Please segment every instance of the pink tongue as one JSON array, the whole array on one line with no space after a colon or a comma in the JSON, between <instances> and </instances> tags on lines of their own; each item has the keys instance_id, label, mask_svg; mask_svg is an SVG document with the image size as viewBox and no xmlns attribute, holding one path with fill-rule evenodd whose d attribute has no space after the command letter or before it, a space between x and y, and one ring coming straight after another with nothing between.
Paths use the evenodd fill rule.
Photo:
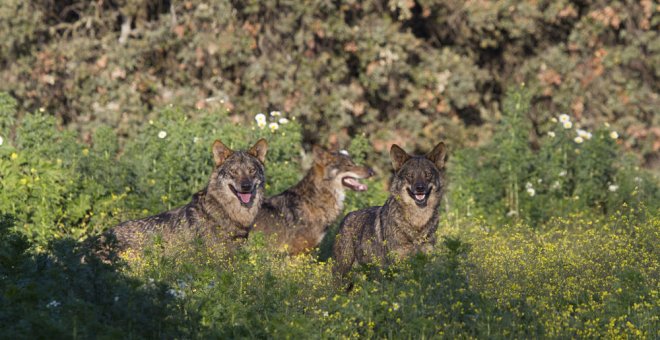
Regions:
<instances>
[{"instance_id":1,"label":"pink tongue","mask_svg":"<svg viewBox=\"0 0 660 340\"><path fill-rule=\"evenodd\" d=\"M251 193L240 193L240 192L236 194L238 194L239 198L242 202L246 204L249 203L250 200L252 195Z\"/></svg>"},{"instance_id":2,"label":"pink tongue","mask_svg":"<svg viewBox=\"0 0 660 340\"><path fill-rule=\"evenodd\" d=\"M425 194L415 194L415 197L416 199L421 201L422 200L425 198Z\"/></svg>"},{"instance_id":3,"label":"pink tongue","mask_svg":"<svg viewBox=\"0 0 660 340\"><path fill-rule=\"evenodd\" d=\"M355 188L353 189L360 191L364 191L368 189L367 185L363 184L352 178L345 178L344 180L346 184L348 184L353 187Z\"/></svg>"}]
</instances>

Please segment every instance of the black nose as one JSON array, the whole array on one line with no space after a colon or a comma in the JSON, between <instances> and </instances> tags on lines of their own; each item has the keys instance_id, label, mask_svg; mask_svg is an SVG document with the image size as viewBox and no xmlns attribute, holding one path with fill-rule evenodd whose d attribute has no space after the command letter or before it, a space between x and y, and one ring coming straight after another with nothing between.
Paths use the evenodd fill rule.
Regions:
<instances>
[{"instance_id":1,"label":"black nose","mask_svg":"<svg viewBox=\"0 0 660 340\"><path fill-rule=\"evenodd\" d=\"M415 191L419 193L423 193L426 192L426 186L423 184L419 184L419 183L415 185Z\"/></svg>"},{"instance_id":2,"label":"black nose","mask_svg":"<svg viewBox=\"0 0 660 340\"><path fill-rule=\"evenodd\" d=\"M252 183L248 181L242 181L240 185L241 191L244 192L248 192L252 190Z\"/></svg>"},{"instance_id":3,"label":"black nose","mask_svg":"<svg viewBox=\"0 0 660 340\"><path fill-rule=\"evenodd\" d=\"M370 177L375 175L375 173L373 169L369 168L368 169L368 176Z\"/></svg>"}]
</instances>

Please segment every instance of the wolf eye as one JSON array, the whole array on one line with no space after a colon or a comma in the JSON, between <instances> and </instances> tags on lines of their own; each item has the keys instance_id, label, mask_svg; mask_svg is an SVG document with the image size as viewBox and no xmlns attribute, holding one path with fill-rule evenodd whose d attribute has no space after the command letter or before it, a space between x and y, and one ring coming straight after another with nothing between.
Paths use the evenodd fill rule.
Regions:
<instances>
[{"instance_id":1,"label":"wolf eye","mask_svg":"<svg viewBox=\"0 0 660 340\"><path fill-rule=\"evenodd\" d=\"M248 171L250 174L254 174L256 173L256 169L254 168L249 168Z\"/></svg>"}]
</instances>

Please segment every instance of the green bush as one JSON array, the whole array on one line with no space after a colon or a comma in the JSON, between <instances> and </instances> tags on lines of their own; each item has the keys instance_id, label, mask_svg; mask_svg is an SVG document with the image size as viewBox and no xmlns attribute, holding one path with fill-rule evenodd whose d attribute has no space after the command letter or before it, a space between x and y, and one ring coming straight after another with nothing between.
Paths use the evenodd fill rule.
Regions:
<instances>
[{"instance_id":1,"label":"green bush","mask_svg":"<svg viewBox=\"0 0 660 340\"><path fill-rule=\"evenodd\" d=\"M156 118L138 132L135 137L120 147L117 136L111 129L103 127L95 131L91 146L78 142L72 133L58 128L53 117L38 112L26 115L18 122L3 121L5 131L15 131L15 135L3 134L3 142L0 146L0 211L13 215L18 223L16 229L35 245L44 245L54 238L70 237L80 240L89 235L99 233L123 220L158 213L189 202L193 193L204 188L213 165L210 148L217 137L233 149L244 149L260 138L265 138L270 142L266 165L268 174L267 192L271 194L281 191L301 178L298 170L301 150L301 127L294 118L274 129L269 127L261 128L254 123L251 128L242 128L229 120L225 111L209 111L197 114L197 119L191 119L179 109L168 108L158 113ZM10 117L14 116L11 100L1 107ZM284 117L271 117L272 123Z\"/></svg>"},{"instance_id":2,"label":"green bush","mask_svg":"<svg viewBox=\"0 0 660 340\"><path fill-rule=\"evenodd\" d=\"M530 91L524 87L511 90L504 101L504 115L491 142L479 148L457 150L449 167L451 183L449 199L453 209L467 216L485 216L494 221L523 219L534 225L548 221L551 217L558 217L577 212L593 211L597 214L610 214L627 205L642 215L647 209L652 211L660 208L660 189L657 178L638 168L636 159L624 153L619 134L606 123L592 132L582 129L568 114L560 114L541 124L538 130L540 134L536 144L529 143L528 139L532 124L524 114L530 110Z\"/></svg>"},{"instance_id":3,"label":"green bush","mask_svg":"<svg viewBox=\"0 0 660 340\"><path fill-rule=\"evenodd\" d=\"M133 126L145 124L154 108L173 104L187 108L193 117L198 107L228 108L239 120L261 110L281 109L300 118L306 144L337 139L344 144L357 132L364 133L379 152L394 140L413 149L428 149L436 139L446 139L459 147L487 142L502 112L506 89L522 81L528 84L533 101L528 114L534 125L547 120L556 112L565 112L591 130L608 120L621 133L625 147L638 151L652 167L657 161L660 136L656 79L658 60L658 10L652 1L598 1L476 2L423 0L415 1L374 0L355 2L249 0L240 2L195 0L85 1L5 0L0 5L0 71L0 91L9 91L23 110L33 111L42 108L88 138L98 126L114 126L122 138L136 135Z\"/></svg>"}]
</instances>

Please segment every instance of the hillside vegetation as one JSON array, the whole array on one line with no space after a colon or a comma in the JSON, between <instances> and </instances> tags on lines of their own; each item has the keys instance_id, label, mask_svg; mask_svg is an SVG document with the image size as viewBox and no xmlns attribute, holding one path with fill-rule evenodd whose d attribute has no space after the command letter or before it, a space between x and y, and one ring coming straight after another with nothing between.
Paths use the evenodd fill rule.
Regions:
<instances>
[{"instance_id":1,"label":"hillside vegetation","mask_svg":"<svg viewBox=\"0 0 660 340\"><path fill-rule=\"evenodd\" d=\"M135 135L135 124L147 124L153 109L175 103L193 114L194 108L226 108L239 120L258 111L282 110L298 117L304 132L304 142L345 143L356 134L365 133L376 151L386 150L391 142L401 142L412 149L428 149L438 136L456 146L479 145L489 140L502 113L502 102L507 88L524 82L531 92L530 141L536 143L545 122L556 113L570 114L581 126L592 129L607 121L617 128L627 149L634 149L647 166L658 168L660 145L659 87L658 5L652 1L393 1L301 1L102 0L98 1L4 0L0 6L0 90L8 91L19 103L22 112L42 108L88 139L99 126L110 125L123 137Z\"/></svg>"}]
</instances>

